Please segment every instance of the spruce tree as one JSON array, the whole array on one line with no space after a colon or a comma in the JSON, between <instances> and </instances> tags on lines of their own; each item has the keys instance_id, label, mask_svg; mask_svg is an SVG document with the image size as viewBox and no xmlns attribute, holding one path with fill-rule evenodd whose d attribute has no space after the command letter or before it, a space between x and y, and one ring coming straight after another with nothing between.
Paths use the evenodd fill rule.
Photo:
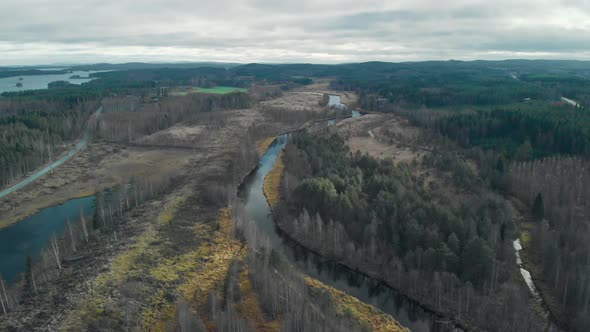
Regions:
<instances>
[{"instance_id":1,"label":"spruce tree","mask_svg":"<svg viewBox=\"0 0 590 332\"><path fill-rule=\"evenodd\" d=\"M532 213L534 218L539 221L544 219L544 204L543 200L542 193L538 193L534 201L532 209Z\"/></svg>"}]
</instances>

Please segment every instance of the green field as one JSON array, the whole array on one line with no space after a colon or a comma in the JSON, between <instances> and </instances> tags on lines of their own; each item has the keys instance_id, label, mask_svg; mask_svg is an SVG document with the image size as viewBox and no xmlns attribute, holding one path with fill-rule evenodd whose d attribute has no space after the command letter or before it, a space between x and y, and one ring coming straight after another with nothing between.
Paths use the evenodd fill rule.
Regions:
<instances>
[{"instance_id":1,"label":"green field","mask_svg":"<svg viewBox=\"0 0 590 332\"><path fill-rule=\"evenodd\" d=\"M226 86L215 86L217 87L209 88L185 87L179 88L172 92L172 95L179 96L184 96L189 94L198 93L221 94L225 94L235 92L247 92L247 89L243 88L234 87Z\"/></svg>"},{"instance_id":2,"label":"green field","mask_svg":"<svg viewBox=\"0 0 590 332\"><path fill-rule=\"evenodd\" d=\"M200 93L208 93L221 94L225 94L235 92L247 92L247 89L243 88L232 87L224 86L217 86L213 88L194 88L195 92Z\"/></svg>"}]
</instances>

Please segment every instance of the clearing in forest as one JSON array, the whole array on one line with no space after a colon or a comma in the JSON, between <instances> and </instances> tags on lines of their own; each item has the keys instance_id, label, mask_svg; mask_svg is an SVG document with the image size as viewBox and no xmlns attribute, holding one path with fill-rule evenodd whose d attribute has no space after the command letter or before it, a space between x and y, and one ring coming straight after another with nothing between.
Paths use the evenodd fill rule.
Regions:
<instances>
[{"instance_id":1,"label":"clearing in forest","mask_svg":"<svg viewBox=\"0 0 590 332\"><path fill-rule=\"evenodd\" d=\"M227 86L215 86L217 87L209 88L189 87L181 88L171 94L178 95L182 96L194 93L198 93L221 94L226 94L236 92L247 92L247 89L243 88Z\"/></svg>"}]
</instances>

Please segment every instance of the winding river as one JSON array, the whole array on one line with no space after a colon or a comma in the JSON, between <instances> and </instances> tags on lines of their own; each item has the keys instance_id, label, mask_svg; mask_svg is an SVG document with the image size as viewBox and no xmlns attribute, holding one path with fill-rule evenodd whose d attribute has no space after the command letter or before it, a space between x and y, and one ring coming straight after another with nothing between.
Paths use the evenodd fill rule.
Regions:
<instances>
[{"instance_id":1,"label":"winding river","mask_svg":"<svg viewBox=\"0 0 590 332\"><path fill-rule=\"evenodd\" d=\"M530 272L524 268L523 262L520 255L520 252L523 248L519 238L513 241L513 247L515 251L516 257L516 262L520 272L534 300L539 306L545 319L548 321L547 332L557 332L562 330L554 323L551 314L541 294L533 281L532 276Z\"/></svg>"},{"instance_id":2,"label":"winding river","mask_svg":"<svg viewBox=\"0 0 590 332\"><path fill-rule=\"evenodd\" d=\"M273 221L272 212L263 192L263 182L266 175L272 168L281 150L288 142L289 135L282 135L277 138L262 157L256 170L245 179L240 195L244 199L247 216L256 223L260 231L266 235L272 248L278 253L283 255L298 271L357 298L366 303L370 304L395 318L399 322L412 331L420 332L441 331L461 331L449 321L435 314L386 285L342 265L329 261L299 245L282 234ZM340 103L340 98L334 98L329 101ZM361 114L357 112L353 116L357 118Z\"/></svg>"}]
</instances>

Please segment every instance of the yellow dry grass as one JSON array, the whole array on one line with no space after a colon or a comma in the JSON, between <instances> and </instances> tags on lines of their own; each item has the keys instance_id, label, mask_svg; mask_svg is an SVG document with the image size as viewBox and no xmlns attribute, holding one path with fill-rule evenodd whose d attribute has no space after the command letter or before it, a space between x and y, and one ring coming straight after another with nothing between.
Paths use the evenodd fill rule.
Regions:
<instances>
[{"instance_id":1,"label":"yellow dry grass","mask_svg":"<svg viewBox=\"0 0 590 332\"><path fill-rule=\"evenodd\" d=\"M156 222L150 225L142 234L138 236L129 248L115 257L112 262L109 271L98 276L91 285L93 297L81 304L64 322L63 329L83 329L86 323L105 313L111 317L123 314L108 309L113 304L112 291L128 280L143 278L147 273L167 289L171 288L180 278L183 273L197 269L198 265L193 264L200 256L200 252L193 251L181 256L170 258L163 257L155 244L159 239L155 225L170 222L183 199L178 197L166 204L164 210L156 217ZM144 330L157 331L165 328L157 329L159 323L174 315L173 306L167 302L163 286L157 292L149 297L149 303L143 311L143 319L142 323Z\"/></svg>"},{"instance_id":2,"label":"yellow dry grass","mask_svg":"<svg viewBox=\"0 0 590 332\"><path fill-rule=\"evenodd\" d=\"M231 264L231 262L239 256L242 246L240 242L232 238L232 225L231 216L229 208L224 208L219 211L217 220L220 227L215 233L212 243L204 245L199 249L201 258L204 262L201 268L189 276L186 282L179 286L179 291L182 293L189 303L193 304L197 309L202 309L209 294L213 291L221 291L222 286ZM208 327L212 328L212 322L202 315L200 315ZM201 226L194 230L198 232L203 232L203 227Z\"/></svg>"},{"instance_id":3,"label":"yellow dry grass","mask_svg":"<svg viewBox=\"0 0 590 332\"><path fill-rule=\"evenodd\" d=\"M536 226L534 222L525 222L521 223L521 233L520 237L521 243L524 249L528 249L530 243L531 237L531 235L534 230Z\"/></svg>"},{"instance_id":4,"label":"yellow dry grass","mask_svg":"<svg viewBox=\"0 0 590 332\"><path fill-rule=\"evenodd\" d=\"M326 285L315 279L309 277L305 277L306 284L313 289L319 291L329 293L337 308L339 314L346 315L357 321L360 325L365 327L372 331L385 332L409 331L390 316L371 306L343 292Z\"/></svg>"},{"instance_id":5,"label":"yellow dry grass","mask_svg":"<svg viewBox=\"0 0 590 332\"><path fill-rule=\"evenodd\" d=\"M259 156L261 157L265 153L268 148L272 143L275 139L275 137L271 137L264 139L257 142L256 145L257 151Z\"/></svg>"},{"instance_id":6,"label":"yellow dry grass","mask_svg":"<svg viewBox=\"0 0 590 332\"><path fill-rule=\"evenodd\" d=\"M211 292L221 291L232 261L238 256L243 257L240 253L241 243L232 238L231 216L228 207L218 211L217 222L220 228L214 232L212 227L201 223L197 224L194 228L195 235L200 238L213 237L213 241L202 245L192 251L180 256L167 259L160 259L158 265L150 270L150 275L169 288L174 287L190 303L196 308L199 315L209 329L214 329L213 322L202 312L207 311L205 307L208 296ZM164 299L164 292L159 292L150 299L150 304L143 314L143 329L149 331L166 331L173 325L176 312L175 306Z\"/></svg>"},{"instance_id":7,"label":"yellow dry grass","mask_svg":"<svg viewBox=\"0 0 590 332\"><path fill-rule=\"evenodd\" d=\"M277 159L272 169L266 176L264 180L263 189L264 194L268 201L272 210L280 200L280 189L282 177L285 167L283 160L283 152L281 151L277 157Z\"/></svg>"},{"instance_id":8,"label":"yellow dry grass","mask_svg":"<svg viewBox=\"0 0 590 332\"><path fill-rule=\"evenodd\" d=\"M248 275L248 269L244 268L241 273L239 285L241 300L237 305L237 309L241 317L248 321L255 329L256 331L271 332L275 332L280 330L280 323L277 321L266 322L265 318L256 294L253 288Z\"/></svg>"},{"instance_id":9,"label":"yellow dry grass","mask_svg":"<svg viewBox=\"0 0 590 332\"><path fill-rule=\"evenodd\" d=\"M173 218L174 215L178 209L179 205L184 201L184 197L176 197L176 198L167 203L163 211L159 214L158 219L158 223L162 224L166 224L171 222Z\"/></svg>"}]
</instances>

